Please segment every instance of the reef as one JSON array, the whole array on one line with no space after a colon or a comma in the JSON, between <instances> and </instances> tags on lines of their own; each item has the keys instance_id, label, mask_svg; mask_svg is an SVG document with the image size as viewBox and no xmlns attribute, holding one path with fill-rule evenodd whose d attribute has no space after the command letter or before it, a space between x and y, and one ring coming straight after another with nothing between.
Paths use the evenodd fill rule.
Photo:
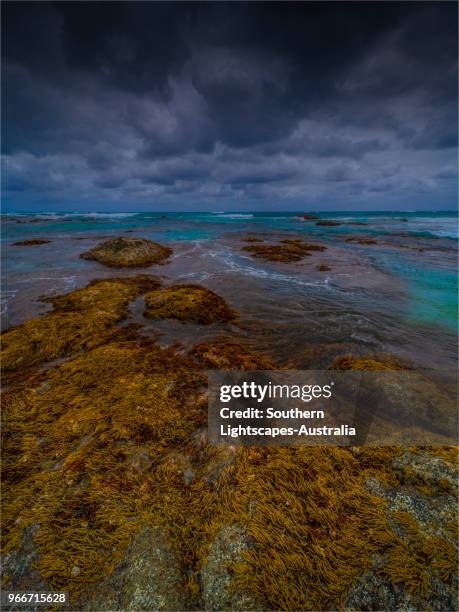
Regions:
<instances>
[{"instance_id":1,"label":"reef","mask_svg":"<svg viewBox=\"0 0 459 612\"><path fill-rule=\"evenodd\" d=\"M13 243L13 246L32 246L46 244L51 242L50 240L42 239L27 239L29 240L18 241Z\"/></svg>"},{"instance_id":2,"label":"reef","mask_svg":"<svg viewBox=\"0 0 459 612\"><path fill-rule=\"evenodd\" d=\"M319 217L315 215L309 214L305 214L301 217L305 220L315 220L319 219Z\"/></svg>"},{"instance_id":3,"label":"reef","mask_svg":"<svg viewBox=\"0 0 459 612\"><path fill-rule=\"evenodd\" d=\"M85 288L60 296L51 297L44 300L52 304L54 309L42 316L28 321L22 325L7 330L2 336L1 362L3 371L9 371L22 369L56 359L86 348L92 348L105 342L118 332L113 325L128 316L128 306L129 302L150 290L160 287L160 281L152 276L140 275L129 278L119 278L92 281Z\"/></svg>"},{"instance_id":4,"label":"reef","mask_svg":"<svg viewBox=\"0 0 459 612\"><path fill-rule=\"evenodd\" d=\"M87 260L93 260L112 268L135 267L144 267L153 264L163 263L172 253L172 249L146 239L127 237L120 237L104 241L85 253L80 254L80 258Z\"/></svg>"},{"instance_id":5,"label":"reef","mask_svg":"<svg viewBox=\"0 0 459 612\"><path fill-rule=\"evenodd\" d=\"M249 236L242 239L243 242L254 243L264 242L263 241L263 239L255 237Z\"/></svg>"},{"instance_id":6,"label":"reef","mask_svg":"<svg viewBox=\"0 0 459 612\"><path fill-rule=\"evenodd\" d=\"M284 239L278 244L269 244L251 245L243 247L242 250L248 252L254 257L269 261L288 263L301 261L305 256L310 256L313 251L323 252L327 249L324 245L307 243L299 239Z\"/></svg>"},{"instance_id":7,"label":"reef","mask_svg":"<svg viewBox=\"0 0 459 612\"><path fill-rule=\"evenodd\" d=\"M321 221L317 221L316 224L318 226L324 226L329 227L338 226L342 224L340 223L335 221L327 220L323 220Z\"/></svg>"},{"instance_id":8,"label":"reef","mask_svg":"<svg viewBox=\"0 0 459 612\"><path fill-rule=\"evenodd\" d=\"M229 321L235 318L236 314L219 295L199 285L183 284L149 292L145 296L145 309L144 316L151 319L175 319L180 321L207 325L212 323Z\"/></svg>"},{"instance_id":9,"label":"reef","mask_svg":"<svg viewBox=\"0 0 459 612\"><path fill-rule=\"evenodd\" d=\"M321 265L317 266L317 270L323 272L332 270L331 269L328 265L324 264L319 264Z\"/></svg>"}]
</instances>

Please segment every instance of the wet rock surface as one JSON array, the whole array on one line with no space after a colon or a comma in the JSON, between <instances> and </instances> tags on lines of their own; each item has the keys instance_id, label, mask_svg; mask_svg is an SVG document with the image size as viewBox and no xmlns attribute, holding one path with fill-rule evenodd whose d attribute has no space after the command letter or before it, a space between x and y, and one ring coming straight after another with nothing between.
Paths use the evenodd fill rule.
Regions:
<instances>
[{"instance_id":1,"label":"wet rock surface","mask_svg":"<svg viewBox=\"0 0 459 612\"><path fill-rule=\"evenodd\" d=\"M386 511L395 531L399 534L407 550L411 549L418 557L418 566L407 567L414 580L422 580L423 588L416 591L398 576L388 574L387 567L389 560L388 555L376 555L371 568L361 576L348 595L345 609L354 610L457 610L458 582L455 567L457 544L457 471L443 457L435 457L427 451L415 450L406 452L393 460L393 467L401 482L397 487L388 486L375 478L367 478L366 487L374 495L387 501Z\"/></svg>"},{"instance_id":2,"label":"wet rock surface","mask_svg":"<svg viewBox=\"0 0 459 612\"><path fill-rule=\"evenodd\" d=\"M263 609L250 594L231 587L231 575L228 570L230 566L241 561L243 554L250 546L249 540L242 527L238 525L223 526L210 546L210 551L206 562L201 571L202 601L204 610L259 610Z\"/></svg>"},{"instance_id":3,"label":"wet rock surface","mask_svg":"<svg viewBox=\"0 0 459 612\"><path fill-rule=\"evenodd\" d=\"M80 600L80 609L89 611L108 610L182 610L187 609L187 602L184 593L184 580L181 574L180 567L161 529L145 526L135 537L127 549L123 560L110 577L98 584Z\"/></svg>"}]
</instances>

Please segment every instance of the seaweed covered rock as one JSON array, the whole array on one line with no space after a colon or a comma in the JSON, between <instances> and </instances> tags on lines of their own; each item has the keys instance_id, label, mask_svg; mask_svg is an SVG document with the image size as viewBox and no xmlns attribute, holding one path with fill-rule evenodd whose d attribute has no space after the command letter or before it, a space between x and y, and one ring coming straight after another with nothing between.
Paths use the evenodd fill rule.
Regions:
<instances>
[{"instance_id":1,"label":"seaweed covered rock","mask_svg":"<svg viewBox=\"0 0 459 612\"><path fill-rule=\"evenodd\" d=\"M126 315L129 301L146 292L159 293L157 278L139 277L94 282L84 289L51 299L56 310L15 330L22 330L9 347L8 364L12 369L85 349L64 362L42 371L28 386L12 384L3 397L2 514L5 583L29 590L69 591L72 609L254 609L313 610L377 607L378 601L411 603L414 609L453 609L454 579L457 562L455 549L455 457L451 449L431 448L412 456L401 448L335 447L214 447L206 443L207 407L203 366L253 369L268 363L268 358L254 353L248 344L223 338L196 346L191 358L180 355L140 336L121 340L114 324ZM347 355L339 362L343 368L388 369L389 357L358 358ZM330 360L347 347L338 344L327 353ZM169 296L178 312L184 298ZM84 319L90 321L95 334L91 341ZM26 362L18 358L21 349L27 355ZM196 301L209 309L202 296ZM73 320L73 336L67 334Z\"/></svg>"},{"instance_id":2,"label":"seaweed covered rock","mask_svg":"<svg viewBox=\"0 0 459 612\"><path fill-rule=\"evenodd\" d=\"M256 448L212 447L198 441L207 421L206 401L201 398L205 378L193 362L140 337L137 341L113 342L86 352L47 372L46 384L8 394L4 404L3 489L3 535L6 555L20 549L28 527L39 526L32 539L37 556L36 570L52 589L69 591L73 601L84 602L83 609L227 609L340 609L348 597L358 610L365 608L365 592L352 598L353 590L378 557L384 559L384 576L390 590L400 588L434 603L436 590L450 588L453 559L447 528L452 517L437 513L433 503L438 487L447 487L440 470L434 480L416 476L428 471L429 461L444 461L428 452L412 473L401 448ZM398 489L402 486L426 487L425 502L442 528L435 535L425 531L421 515L409 522L392 503L388 488ZM377 489L369 485L373 480L383 484ZM425 582L426 571L435 581Z\"/></svg>"},{"instance_id":3,"label":"seaweed covered rock","mask_svg":"<svg viewBox=\"0 0 459 612\"><path fill-rule=\"evenodd\" d=\"M224 299L208 289L199 285L186 284L177 285L150 292L145 295L145 316L152 319L175 319L185 322L189 322L207 325L212 323L228 321L235 318L235 312L229 308Z\"/></svg>"},{"instance_id":4,"label":"seaweed covered rock","mask_svg":"<svg viewBox=\"0 0 459 612\"><path fill-rule=\"evenodd\" d=\"M85 348L94 347L108 340L114 333L114 325L127 316L129 303L137 297L160 286L160 281L152 276L140 275L133 277L91 281L86 287L67 294L45 299L53 304L54 310L40 317L32 319L21 325L10 329L2 334L2 369L7 371L23 368L53 360Z\"/></svg>"},{"instance_id":5,"label":"seaweed covered rock","mask_svg":"<svg viewBox=\"0 0 459 612\"><path fill-rule=\"evenodd\" d=\"M363 371L410 370L410 366L393 355L379 354L369 357L357 357L349 354L347 355L343 355L334 360L329 369L344 370Z\"/></svg>"},{"instance_id":6,"label":"seaweed covered rock","mask_svg":"<svg viewBox=\"0 0 459 612\"><path fill-rule=\"evenodd\" d=\"M32 246L46 244L51 242L50 240L44 239L26 239L28 240L18 241L14 243L13 242L13 246Z\"/></svg>"},{"instance_id":7,"label":"seaweed covered rock","mask_svg":"<svg viewBox=\"0 0 459 612\"><path fill-rule=\"evenodd\" d=\"M249 245L242 248L242 250L250 253L253 257L262 259L268 261L272 261L286 263L301 261L305 256L310 256L313 251L322 252L326 250L325 246L318 244L307 243L300 239L286 239L277 244L271 244Z\"/></svg>"},{"instance_id":8,"label":"seaweed covered rock","mask_svg":"<svg viewBox=\"0 0 459 612\"><path fill-rule=\"evenodd\" d=\"M377 609L456 610L458 587L456 572L457 562L457 470L454 465L457 460L457 448L437 447L441 456L436 457L431 454L434 449L417 449L403 452L392 461L394 479L386 483L374 476L367 479L365 486L374 495L386 501L386 511L396 532L400 537L400 544L387 555L379 554L373 558L371 566L359 579L348 595L345 608L356 609ZM452 463L448 459L448 455L452 458Z\"/></svg>"},{"instance_id":9,"label":"seaweed covered rock","mask_svg":"<svg viewBox=\"0 0 459 612\"><path fill-rule=\"evenodd\" d=\"M315 220L319 219L319 217L315 215L311 214L307 213L309 214L305 214L301 217L305 220Z\"/></svg>"},{"instance_id":10,"label":"seaweed covered rock","mask_svg":"<svg viewBox=\"0 0 459 612\"><path fill-rule=\"evenodd\" d=\"M89 251L81 254L80 258L88 260L94 260L107 266L112 268L133 267L144 267L156 263L161 263L172 254L172 249L146 239L127 237L120 237L104 241Z\"/></svg>"},{"instance_id":11,"label":"seaweed covered rock","mask_svg":"<svg viewBox=\"0 0 459 612\"><path fill-rule=\"evenodd\" d=\"M24 531L31 526L36 526L33 543L38 559L36 568L54 589L70 590L73 600L85 589L105 578L127 558L130 564L128 590L125 582L123 596L139 605L145 597L149 600L155 597L155 584L148 585L148 560L142 560L146 551L142 543L135 539L138 533L156 525L163 514L176 520L174 509L183 512L183 507L177 508L182 492L172 471L160 466L166 451L188 444L193 432L206 423L206 407L195 400L206 379L191 362L149 342L139 341L110 343L84 353L49 371L46 383L24 391L10 391L5 398L3 412L3 534L4 554L20 549ZM157 566L157 582L164 580L157 561L149 560ZM171 488L171 500L164 499L167 487ZM174 502L172 491L179 500ZM126 548L133 542L129 553Z\"/></svg>"},{"instance_id":12,"label":"seaweed covered rock","mask_svg":"<svg viewBox=\"0 0 459 612\"><path fill-rule=\"evenodd\" d=\"M215 368L225 370L235 369L242 370L274 370L275 366L271 359L267 356L254 351L240 342L222 338L212 342L200 343L193 348L192 355L197 358L202 365L207 369Z\"/></svg>"},{"instance_id":13,"label":"seaweed covered rock","mask_svg":"<svg viewBox=\"0 0 459 612\"><path fill-rule=\"evenodd\" d=\"M378 244L377 241L371 238L350 237L346 239L346 242L352 242L363 245L373 245Z\"/></svg>"},{"instance_id":14,"label":"seaweed covered rock","mask_svg":"<svg viewBox=\"0 0 459 612\"><path fill-rule=\"evenodd\" d=\"M258 243L263 242L263 239L257 237L251 236L247 236L249 237L242 238L243 242L254 243Z\"/></svg>"}]
</instances>

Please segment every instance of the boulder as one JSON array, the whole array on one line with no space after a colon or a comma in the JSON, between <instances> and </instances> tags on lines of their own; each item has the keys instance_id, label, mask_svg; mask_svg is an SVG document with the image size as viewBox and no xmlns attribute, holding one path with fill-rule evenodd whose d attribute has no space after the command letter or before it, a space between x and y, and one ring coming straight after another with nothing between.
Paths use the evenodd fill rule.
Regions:
<instances>
[{"instance_id":1,"label":"boulder","mask_svg":"<svg viewBox=\"0 0 459 612\"><path fill-rule=\"evenodd\" d=\"M172 249L146 239L129 237L119 237L104 241L88 251L81 254L80 258L87 260L93 260L112 268L133 267L143 267L157 263L161 263L172 254Z\"/></svg>"}]
</instances>

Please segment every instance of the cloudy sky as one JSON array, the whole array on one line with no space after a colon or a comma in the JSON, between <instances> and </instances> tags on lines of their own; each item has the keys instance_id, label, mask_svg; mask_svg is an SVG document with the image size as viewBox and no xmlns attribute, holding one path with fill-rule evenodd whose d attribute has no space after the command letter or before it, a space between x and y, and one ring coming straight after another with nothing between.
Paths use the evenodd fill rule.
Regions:
<instances>
[{"instance_id":1,"label":"cloudy sky","mask_svg":"<svg viewBox=\"0 0 459 612\"><path fill-rule=\"evenodd\" d=\"M453 2L303 2L187 2L6 2L2 3L2 169L4 203L9 210L229 210L454 209L457 204L457 4Z\"/></svg>"}]
</instances>

